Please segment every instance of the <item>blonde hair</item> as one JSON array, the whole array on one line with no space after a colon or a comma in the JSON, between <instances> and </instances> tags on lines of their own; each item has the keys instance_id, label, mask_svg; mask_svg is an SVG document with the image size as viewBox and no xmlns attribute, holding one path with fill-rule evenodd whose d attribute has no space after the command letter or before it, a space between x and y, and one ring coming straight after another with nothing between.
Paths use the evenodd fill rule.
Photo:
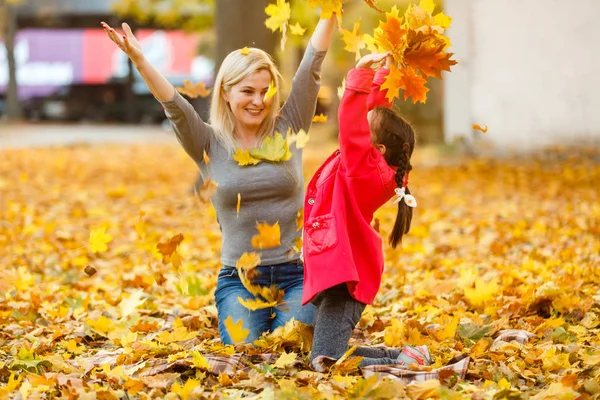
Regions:
<instances>
[{"instance_id":1,"label":"blonde hair","mask_svg":"<svg viewBox=\"0 0 600 400\"><path fill-rule=\"evenodd\" d=\"M217 139L229 152L234 153L237 145L234 135L235 117L229 105L223 97L223 93L230 91L232 87L250 75L261 70L268 70L277 90L273 96L271 106L267 115L258 130L258 136L260 141L273 132L277 115L279 111L279 91L281 76L270 55L261 49L249 48L248 54L244 55L241 50L232 51L224 60L219 69L214 85L210 109L210 123L214 130Z\"/></svg>"}]
</instances>

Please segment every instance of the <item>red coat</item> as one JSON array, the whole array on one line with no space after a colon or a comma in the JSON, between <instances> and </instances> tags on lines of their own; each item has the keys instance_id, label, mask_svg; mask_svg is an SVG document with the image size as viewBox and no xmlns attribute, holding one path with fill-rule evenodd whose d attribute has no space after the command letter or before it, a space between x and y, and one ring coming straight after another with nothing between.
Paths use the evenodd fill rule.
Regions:
<instances>
[{"instance_id":1,"label":"red coat","mask_svg":"<svg viewBox=\"0 0 600 400\"><path fill-rule=\"evenodd\" d=\"M382 154L371 143L367 112L378 105L389 105L380 88L389 70L382 68L375 73L371 68L357 68L349 71L346 81L346 87L339 109L340 149L328 158L315 174L308 185L305 199L304 236L303 252L305 265L302 304L307 304L320 292L346 281L352 298L369 305L378 292L384 265L382 237L371 227L374 212L392 197L397 186L395 180L395 169L388 166Z\"/></svg>"}]
</instances>

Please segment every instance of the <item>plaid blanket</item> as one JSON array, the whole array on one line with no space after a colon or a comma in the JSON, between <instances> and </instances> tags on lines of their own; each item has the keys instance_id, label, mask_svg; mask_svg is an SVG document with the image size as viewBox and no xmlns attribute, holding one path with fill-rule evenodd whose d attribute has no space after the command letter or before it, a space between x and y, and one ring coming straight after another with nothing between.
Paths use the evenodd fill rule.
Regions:
<instances>
[{"instance_id":1,"label":"plaid blanket","mask_svg":"<svg viewBox=\"0 0 600 400\"><path fill-rule=\"evenodd\" d=\"M454 376L464 380L471 359L465 353L453 359L445 366L429 371L419 371L408 369L403 364L381 365L367 366L360 369L364 378L377 374L382 377L387 377L405 382L418 382L445 377ZM252 367L248 364L273 363L278 359L279 354L270 353L257 355L236 354L228 356L222 356L211 354L204 355L209 365L208 371L215 374L225 373L231 375L241 371L249 371ZM187 357L170 362L165 359L151 359L128 365L124 365L124 370L128 375L142 378L160 374L178 367L188 368L193 366L192 357ZM102 350L94 356L78 362L71 360L66 361L85 369L84 376L88 374L93 368L108 364L113 367L117 364L117 358L124 352L120 349L113 352ZM506 342L514 340L523 344L535 335L523 330L500 330L493 343ZM299 357L291 366L301 367L306 365Z\"/></svg>"},{"instance_id":2,"label":"plaid blanket","mask_svg":"<svg viewBox=\"0 0 600 400\"><path fill-rule=\"evenodd\" d=\"M459 360L449 363L448 365L429 371L418 371L407 369L405 365L372 365L361 368L362 375L366 378L376 374L380 377L386 377L406 383L415 382L420 382L433 379L439 379L441 371L448 371L461 380L465 378L470 360L470 357L464 355L457 358Z\"/></svg>"}]
</instances>

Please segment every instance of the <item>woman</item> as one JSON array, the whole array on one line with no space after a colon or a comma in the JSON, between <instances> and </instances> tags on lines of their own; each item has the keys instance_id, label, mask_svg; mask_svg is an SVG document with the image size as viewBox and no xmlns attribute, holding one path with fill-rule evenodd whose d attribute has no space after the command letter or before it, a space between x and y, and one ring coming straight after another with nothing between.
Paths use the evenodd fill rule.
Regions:
<instances>
[{"instance_id":1,"label":"woman","mask_svg":"<svg viewBox=\"0 0 600 400\"><path fill-rule=\"evenodd\" d=\"M320 83L321 64L331 41L335 20L334 16L327 20L319 20L293 81L290 95L283 107L279 107L279 91L270 97L265 95L271 86L279 88L279 73L270 56L262 50L234 51L225 58L216 77L211 103L210 124L205 123L190 105L159 72L148 63L129 26L123 23L124 35L120 35L103 21L102 25L109 37L128 55L153 94L162 104L178 138L184 149L197 164L204 179L210 178L219 185L212 200L222 232L221 259L223 266L219 274L215 293L221 342L231 344L232 340L225 326L225 320L230 316L234 322L242 320L244 328L250 331L246 341L251 343L263 333L283 325L292 318L310 325L313 321L314 305L302 306L303 266L298 254L288 255L302 233L295 220L303 208L302 150L290 145L291 158L287 157L280 161L241 166L233 157L237 149L247 150L259 148L263 141L280 133L308 131L314 115ZM246 252L258 252L262 260L253 283L265 286L275 285L284 291L284 307L250 311L239 302L238 297L247 300L255 298L243 285L235 267L237 260ZM259 250L252 245L259 223L273 225L278 222L280 229L280 246L258 245ZM238 195L242 205L238 216L237 210ZM204 160L205 151L210 160L207 164Z\"/></svg>"}]
</instances>

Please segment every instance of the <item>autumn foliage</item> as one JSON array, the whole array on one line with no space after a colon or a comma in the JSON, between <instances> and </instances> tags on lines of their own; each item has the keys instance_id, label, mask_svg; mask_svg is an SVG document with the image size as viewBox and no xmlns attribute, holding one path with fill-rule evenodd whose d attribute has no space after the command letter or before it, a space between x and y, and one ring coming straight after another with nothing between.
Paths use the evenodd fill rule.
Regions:
<instances>
[{"instance_id":1,"label":"autumn foliage","mask_svg":"<svg viewBox=\"0 0 600 400\"><path fill-rule=\"evenodd\" d=\"M536 399L573 398L597 395L600 369L600 239L600 213L597 183L600 178L598 155L551 153L536 158L495 161L482 159L426 166L417 150L411 188L419 200L419 210L400 250L386 248L386 273L374 307L368 307L359 325L362 336L353 340L399 346L407 343L428 345L439 366L458 354L469 354L473 359L465 381L430 382L409 386L385 380L365 379L341 367L328 375L309 371L305 363L311 335L293 324L261 340L255 349L219 345L214 292L219 267L220 232L211 205L186 194L195 173L194 165L180 148L175 146L83 147L3 151L0 161L0 294L0 393L19 392L26 398L40 394L68 396L94 392L108 398L154 395L187 398L218 398L218 393L283 396L293 391L300 398L346 398L370 392L379 398L417 398L428 391L448 399L530 395ZM208 372L207 356L239 354L245 349L250 368L234 375ZM499 329L523 329L535 335L527 344L509 343L490 346ZM391 229L396 210L389 204L376 214L383 236ZM240 321L227 320L225 325L237 342L248 334ZM325 155L308 147L306 176L310 175ZM249 277L259 261L255 253L241 258L239 268ZM281 293L254 287L264 302L279 302ZM272 227L257 228L257 246L275 237ZM274 353L273 361L251 364L251 353ZM164 258L178 253L182 261L177 267ZM168 169L155 160L169 160Z\"/></svg>"}]
</instances>

